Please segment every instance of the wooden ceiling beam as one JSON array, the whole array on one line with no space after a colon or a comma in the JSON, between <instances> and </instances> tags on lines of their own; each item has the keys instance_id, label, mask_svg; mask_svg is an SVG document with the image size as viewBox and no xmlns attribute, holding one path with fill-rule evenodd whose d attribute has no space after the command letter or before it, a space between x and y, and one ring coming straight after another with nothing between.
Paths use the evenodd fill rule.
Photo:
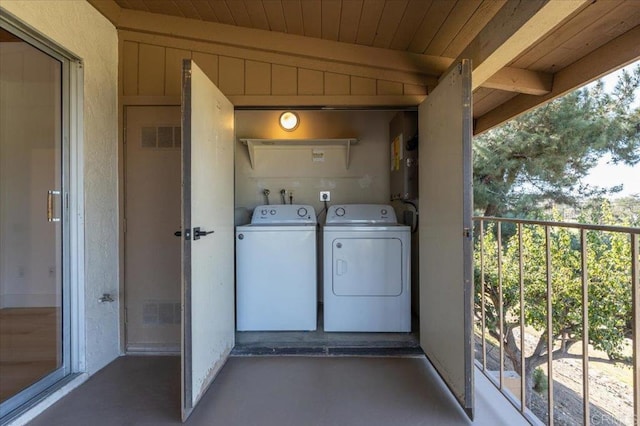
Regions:
<instances>
[{"instance_id":1,"label":"wooden ceiling beam","mask_svg":"<svg viewBox=\"0 0 640 426\"><path fill-rule=\"evenodd\" d=\"M504 67L483 83L481 87L540 96L551 92L553 83L553 74L542 72L532 71L524 69L509 67Z\"/></svg>"},{"instance_id":2,"label":"wooden ceiling beam","mask_svg":"<svg viewBox=\"0 0 640 426\"><path fill-rule=\"evenodd\" d=\"M624 66L640 59L640 26L637 26L605 44L572 64L557 72L554 76L552 92L542 96L534 96L522 94L488 112L476 120L474 133L479 134L546 102L552 100Z\"/></svg>"},{"instance_id":3,"label":"wooden ceiling beam","mask_svg":"<svg viewBox=\"0 0 640 426\"><path fill-rule=\"evenodd\" d=\"M471 59L473 68L472 81L473 90L481 86L495 74L569 16L585 5L588 0L509 0L459 55L458 59Z\"/></svg>"}]
</instances>

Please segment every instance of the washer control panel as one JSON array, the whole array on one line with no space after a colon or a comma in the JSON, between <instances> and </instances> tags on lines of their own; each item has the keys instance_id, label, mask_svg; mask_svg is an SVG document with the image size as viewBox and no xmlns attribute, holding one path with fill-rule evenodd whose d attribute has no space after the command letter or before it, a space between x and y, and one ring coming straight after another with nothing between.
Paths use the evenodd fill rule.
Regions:
<instances>
[{"instance_id":1,"label":"washer control panel","mask_svg":"<svg viewBox=\"0 0 640 426\"><path fill-rule=\"evenodd\" d=\"M284 225L289 224L293 225L304 224L311 224L315 225L317 223L315 211L313 207L309 205L287 204L279 205L262 205L255 208L253 213L251 223L265 225L269 224L274 225Z\"/></svg>"},{"instance_id":2,"label":"washer control panel","mask_svg":"<svg viewBox=\"0 0 640 426\"><path fill-rule=\"evenodd\" d=\"M347 204L343 205L335 205L329 207L327 215L326 224L397 224L397 220L394 209L390 205L368 204Z\"/></svg>"}]
</instances>

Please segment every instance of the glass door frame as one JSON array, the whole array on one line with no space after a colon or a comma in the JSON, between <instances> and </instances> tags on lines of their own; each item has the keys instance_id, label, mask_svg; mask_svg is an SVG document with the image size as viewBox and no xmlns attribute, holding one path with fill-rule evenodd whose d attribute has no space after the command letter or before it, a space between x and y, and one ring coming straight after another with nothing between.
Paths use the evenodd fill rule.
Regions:
<instances>
[{"instance_id":1,"label":"glass door frame","mask_svg":"<svg viewBox=\"0 0 640 426\"><path fill-rule=\"evenodd\" d=\"M22 413L36 404L56 389L64 384L73 372L81 372L84 368L84 361L80 354L80 339L83 331L80 319L81 293L84 255L83 211L81 152L82 134L82 87L83 81L82 64L77 57L43 37L0 9L0 27L18 37L36 49L61 63L60 86L60 188L50 188L60 190L59 202L61 219L58 223L61 228L60 239L56 244L61 244L61 283L62 361L60 366L38 381L19 392L0 404L0 420L4 422Z\"/></svg>"}]
</instances>

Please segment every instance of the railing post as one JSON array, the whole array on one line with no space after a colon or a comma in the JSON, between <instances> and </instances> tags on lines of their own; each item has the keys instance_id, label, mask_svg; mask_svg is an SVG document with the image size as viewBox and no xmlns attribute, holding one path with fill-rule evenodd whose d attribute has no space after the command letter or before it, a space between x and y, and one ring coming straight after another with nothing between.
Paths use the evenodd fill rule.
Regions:
<instances>
[{"instance_id":1,"label":"railing post","mask_svg":"<svg viewBox=\"0 0 640 426\"><path fill-rule=\"evenodd\" d=\"M639 235L631 233L631 259L632 263L631 270L632 299L633 331L633 376L634 406L633 410L634 416L634 425L640 424L640 331L640 295L639 258L639 248L638 243Z\"/></svg>"},{"instance_id":2,"label":"railing post","mask_svg":"<svg viewBox=\"0 0 640 426\"><path fill-rule=\"evenodd\" d=\"M498 309L499 321L499 354L500 358L499 369L499 378L500 390L502 391L504 387L504 328L503 295L502 260L502 243L501 222L497 222L497 248L498 262L497 267L498 277L499 305Z\"/></svg>"},{"instance_id":3,"label":"railing post","mask_svg":"<svg viewBox=\"0 0 640 426\"><path fill-rule=\"evenodd\" d=\"M582 275L581 279L582 287L582 315L583 321L582 326L583 330L582 337L582 352L583 374L583 422L585 426L590 426L589 384L589 330L588 305L589 301L588 294L588 256L586 230L581 228L580 232L581 248L581 263Z\"/></svg>"},{"instance_id":4,"label":"railing post","mask_svg":"<svg viewBox=\"0 0 640 426\"><path fill-rule=\"evenodd\" d=\"M520 373L521 383L521 413L524 414L526 410L526 387L525 364L525 321L524 312L525 308L524 289L523 244L523 228L522 223L518 223L518 227L519 261L519 269L520 313L520 355L521 369Z\"/></svg>"},{"instance_id":5,"label":"railing post","mask_svg":"<svg viewBox=\"0 0 640 426\"><path fill-rule=\"evenodd\" d=\"M553 389L553 353L552 306L552 268L551 245L551 233L549 225L545 225L546 270L547 290L547 351L548 373L548 425L553 426L554 422L553 417L554 410Z\"/></svg>"},{"instance_id":6,"label":"railing post","mask_svg":"<svg viewBox=\"0 0 640 426\"><path fill-rule=\"evenodd\" d=\"M483 371L486 371L487 367L486 362L486 339L485 335L486 329L486 317L485 294L484 287L485 283L484 264L484 254L485 250L484 243L484 220L480 219L480 235L479 239L481 252L480 253L480 270L481 304L481 331L482 353L482 363Z\"/></svg>"}]
</instances>

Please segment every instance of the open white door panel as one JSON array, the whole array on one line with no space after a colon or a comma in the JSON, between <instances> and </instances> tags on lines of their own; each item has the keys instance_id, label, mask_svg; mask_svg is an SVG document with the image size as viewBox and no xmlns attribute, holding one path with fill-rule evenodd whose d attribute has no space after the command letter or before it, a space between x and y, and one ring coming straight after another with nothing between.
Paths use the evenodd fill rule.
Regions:
<instances>
[{"instance_id":1,"label":"open white door panel","mask_svg":"<svg viewBox=\"0 0 640 426\"><path fill-rule=\"evenodd\" d=\"M420 342L422 348L469 416L473 418L473 354L472 311L473 301L471 229L472 225L471 86L471 65L469 60L463 60L443 77L435 89L419 107L419 154L420 174L419 178L420 222L419 234L420 244Z\"/></svg>"},{"instance_id":2,"label":"open white door panel","mask_svg":"<svg viewBox=\"0 0 640 426\"><path fill-rule=\"evenodd\" d=\"M235 334L234 311L234 219L233 215L234 197L233 155L234 145L234 107L191 59L183 62L182 99L182 312L182 415L183 421L187 418L224 364L234 345Z\"/></svg>"}]
</instances>

